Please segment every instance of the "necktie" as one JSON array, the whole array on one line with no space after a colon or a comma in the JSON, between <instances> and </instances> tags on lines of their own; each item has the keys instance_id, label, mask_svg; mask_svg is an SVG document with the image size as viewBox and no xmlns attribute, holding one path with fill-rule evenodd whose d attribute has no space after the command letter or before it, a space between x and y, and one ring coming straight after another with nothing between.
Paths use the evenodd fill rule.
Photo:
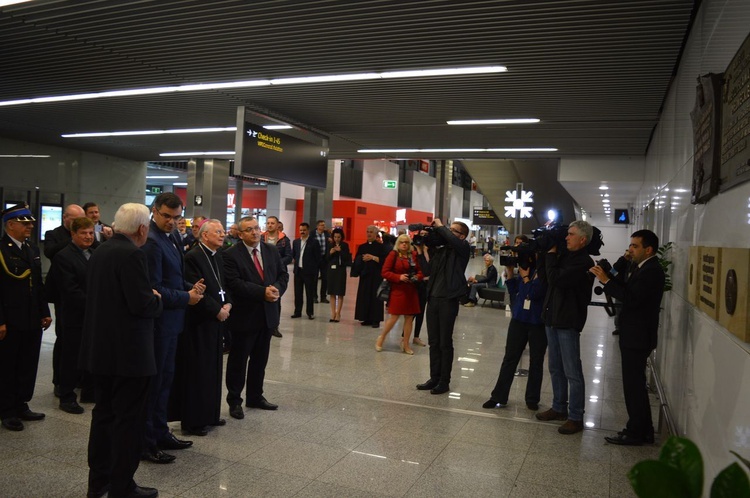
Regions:
<instances>
[{"instance_id":1,"label":"necktie","mask_svg":"<svg viewBox=\"0 0 750 498\"><path fill-rule=\"evenodd\" d=\"M90 258L91 254L89 250L87 249L83 251L83 255L84 254L86 260L88 260Z\"/></svg>"},{"instance_id":2,"label":"necktie","mask_svg":"<svg viewBox=\"0 0 750 498\"><path fill-rule=\"evenodd\" d=\"M252 254L253 252L253 259L256 269L258 272L261 278L261 280L264 280L264 273L257 255L258 250L257 249L253 249Z\"/></svg>"}]
</instances>

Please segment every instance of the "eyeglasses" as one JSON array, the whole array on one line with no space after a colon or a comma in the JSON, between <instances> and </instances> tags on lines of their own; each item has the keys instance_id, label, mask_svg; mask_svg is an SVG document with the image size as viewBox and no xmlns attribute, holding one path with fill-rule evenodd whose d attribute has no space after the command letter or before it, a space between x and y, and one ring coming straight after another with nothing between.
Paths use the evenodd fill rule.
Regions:
<instances>
[{"instance_id":1,"label":"eyeglasses","mask_svg":"<svg viewBox=\"0 0 750 498\"><path fill-rule=\"evenodd\" d=\"M180 215L175 216L171 216L173 215L163 213L157 210L156 209L156 213L157 213L163 218L167 221L173 220L177 222L178 221L179 221L184 217Z\"/></svg>"},{"instance_id":2,"label":"eyeglasses","mask_svg":"<svg viewBox=\"0 0 750 498\"><path fill-rule=\"evenodd\" d=\"M249 227L245 229L241 230L239 230L237 231L243 232L250 233L254 231L260 232L261 230L260 226L257 226L253 227Z\"/></svg>"},{"instance_id":3,"label":"eyeglasses","mask_svg":"<svg viewBox=\"0 0 750 498\"><path fill-rule=\"evenodd\" d=\"M462 232L456 229L452 228L450 228L450 231L457 235L463 235Z\"/></svg>"}]
</instances>

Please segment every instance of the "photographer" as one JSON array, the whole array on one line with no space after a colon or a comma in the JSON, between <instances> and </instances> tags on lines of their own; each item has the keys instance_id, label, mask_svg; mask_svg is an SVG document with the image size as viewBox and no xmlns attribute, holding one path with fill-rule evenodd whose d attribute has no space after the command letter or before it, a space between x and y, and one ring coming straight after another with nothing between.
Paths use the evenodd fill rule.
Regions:
<instances>
[{"instance_id":1,"label":"photographer","mask_svg":"<svg viewBox=\"0 0 750 498\"><path fill-rule=\"evenodd\" d=\"M426 311L428 334L428 341L430 348L430 379L424 383L416 386L420 390L428 390L433 394L441 394L449 391L449 387L453 358L453 330L459 307L459 299L466 292L466 281L464 273L470 259L470 247L466 239L470 229L464 223L458 222L451 223L450 228L444 226L439 218L433 221L432 229L424 241L430 253L429 264L423 254L420 258L420 264L423 271L430 276L428 287L428 307Z\"/></svg>"},{"instance_id":2,"label":"photographer","mask_svg":"<svg viewBox=\"0 0 750 498\"><path fill-rule=\"evenodd\" d=\"M543 365L547 342L544 325L541 318L542 308L546 291L546 284L539 277L534 257L528 265L518 266L518 276L514 277L514 266L507 266L505 272L507 289L511 299L512 317L508 329L505 353L497 382L489 400L483 404L483 408L489 409L506 406L514 376L523 352L528 343L530 350L530 359L529 374L525 394L526 405L531 410L538 411L543 374Z\"/></svg>"},{"instance_id":3,"label":"photographer","mask_svg":"<svg viewBox=\"0 0 750 498\"><path fill-rule=\"evenodd\" d=\"M569 225L565 239L566 248L559 250L555 244L546 254L545 261L548 289L545 298L542 316L545 324L548 343L548 364L553 390L553 399L552 408L536 415L537 419L545 421L568 420L557 431L562 434L573 434L583 430L583 423L585 388L580 355L580 333L585 325L593 280L588 270L595 265L585 248L592 239L594 231L592 226L584 221L574 221Z\"/></svg>"},{"instance_id":4,"label":"photographer","mask_svg":"<svg viewBox=\"0 0 750 498\"><path fill-rule=\"evenodd\" d=\"M664 288L665 276L656 254L659 244L657 235L648 230L639 230L632 234L628 252L633 265L632 270L626 279L612 278L600 265L589 269L604 285L604 292L622 302L622 307L619 322L619 342L621 355L623 390L629 419L624 430L619 432L617 436L604 438L607 442L620 445L635 445L650 444L654 442L654 432L645 374L647 358L656 346L660 306ZM621 273L627 272L626 258L622 257L623 262Z\"/></svg>"},{"instance_id":5,"label":"photographer","mask_svg":"<svg viewBox=\"0 0 750 498\"><path fill-rule=\"evenodd\" d=\"M463 305L467 307L474 307L478 301L477 294L479 288L485 288L494 286L497 284L498 276L498 272L494 265L494 257L488 253L484 255L483 260L484 258L485 267L480 274L468 278L467 283L469 290L468 301Z\"/></svg>"}]
</instances>

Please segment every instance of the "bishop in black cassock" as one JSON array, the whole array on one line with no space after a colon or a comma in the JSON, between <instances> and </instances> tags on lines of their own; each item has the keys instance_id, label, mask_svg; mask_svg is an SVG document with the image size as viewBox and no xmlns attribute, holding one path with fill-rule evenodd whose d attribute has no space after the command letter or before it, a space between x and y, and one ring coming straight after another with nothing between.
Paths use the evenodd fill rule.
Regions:
<instances>
[{"instance_id":1,"label":"bishop in black cassock","mask_svg":"<svg viewBox=\"0 0 750 498\"><path fill-rule=\"evenodd\" d=\"M180 420L185 433L199 436L206 435L208 426L224 425L225 421L220 418L223 360L222 332L231 307L224 279L224 267L221 253L216 251L223 245L224 233L221 223L216 220L211 220L203 224L199 235L201 241L185 254L184 276L189 281L198 281L202 278L206 288L203 299L195 305L188 307L184 330L179 339L178 345L175 378L170 400L169 413L170 420Z\"/></svg>"},{"instance_id":2,"label":"bishop in black cassock","mask_svg":"<svg viewBox=\"0 0 750 498\"><path fill-rule=\"evenodd\" d=\"M358 247L351 272L351 277L360 277L356 298L355 319L361 321L364 326L370 325L374 328L378 327L384 316L384 303L377 299L377 290L383 279L381 275L382 265L387 255L387 251L383 244L376 240L378 233L377 227L371 225L367 229L367 242Z\"/></svg>"}]
</instances>

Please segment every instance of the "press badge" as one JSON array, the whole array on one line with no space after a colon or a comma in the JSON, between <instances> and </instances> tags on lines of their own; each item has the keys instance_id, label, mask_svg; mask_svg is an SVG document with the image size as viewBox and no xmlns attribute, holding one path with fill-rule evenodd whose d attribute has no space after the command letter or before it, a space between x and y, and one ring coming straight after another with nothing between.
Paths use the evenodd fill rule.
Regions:
<instances>
[{"instance_id":1,"label":"press badge","mask_svg":"<svg viewBox=\"0 0 750 498\"><path fill-rule=\"evenodd\" d=\"M531 304L530 298L529 300L528 298L524 300L523 309L526 310L530 310Z\"/></svg>"}]
</instances>

